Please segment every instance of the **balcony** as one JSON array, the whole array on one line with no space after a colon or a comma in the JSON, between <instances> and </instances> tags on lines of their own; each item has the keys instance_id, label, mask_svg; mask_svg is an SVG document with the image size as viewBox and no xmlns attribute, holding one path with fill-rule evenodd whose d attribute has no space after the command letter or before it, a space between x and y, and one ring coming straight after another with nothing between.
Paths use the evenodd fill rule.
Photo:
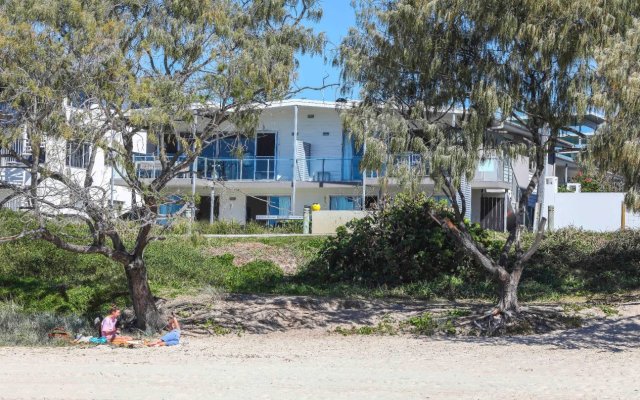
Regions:
<instances>
[{"instance_id":1,"label":"balcony","mask_svg":"<svg viewBox=\"0 0 640 400\"><path fill-rule=\"evenodd\" d=\"M474 178L473 182L478 183L492 183L496 182L509 184L513 184L513 171L510 162L497 158L488 158L479 164Z\"/></svg>"},{"instance_id":2,"label":"balcony","mask_svg":"<svg viewBox=\"0 0 640 400\"><path fill-rule=\"evenodd\" d=\"M197 177L203 179L229 181L291 181L294 174L296 181L309 182L359 182L363 179L360 167L362 157L342 158L306 158L295 160L296 167L294 171L292 159L269 157L255 157L239 159L235 158L211 158L199 157L195 163ZM134 160L138 177L144 179L153 179L158 177L162 169L159 158L154 155L136 155ZM394 171L403 167L414 168L423 176L428 176L428 166L418 154L407 154L396 157L393 164ZM367 171L367 178L374 178L385 175L388 169L386 165L376 171ZM189 166L179 173L177 178L190 178L193 166Z\"/></svg>"},{"instance_id":3,"label":"balcony","mask_svg":"<svg viewBox=\"0 0 640 400\"><path fill-rule=\"evenodd\" d=\"M306 158L295 160L296 166L294 171L292 159L271 157L254 157L241 159L233 158L213 158L199 157L195 164L197 177L201 179L244 182L266 182L289 181L295 176L296 181L307 182L360 182L363 178L360 169L362 157L344 158ZM391 169L387 163L379 169L374 171L367 171L366 178L376 178L408 168L419 177L429 177L429 164L420 154L404 154L395 157ZM513 172L509 163L496 158L492 158L479 165L474 182L493 183L498 182L510 184L513 180ZM154 155L139 155L134 158L138 177L145 179L153 179L159 176L161 169L161 164L158 157ZM190 178L193 166L189 166L179 173L177 178Z\"/></svg>"}]
</instances>

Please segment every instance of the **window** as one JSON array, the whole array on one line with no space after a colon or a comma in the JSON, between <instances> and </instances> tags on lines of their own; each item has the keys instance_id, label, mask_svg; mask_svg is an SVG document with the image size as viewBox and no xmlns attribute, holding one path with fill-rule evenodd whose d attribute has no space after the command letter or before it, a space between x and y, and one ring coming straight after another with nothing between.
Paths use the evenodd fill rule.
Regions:
<instances>
[{"instance_id":1,"label":"window","mask_svg":"<svg viewBox=\"0 0 640 400\"><path fill-rule=\"evenodd\" d=\"M91 145L87 143L83 143L75 141L68 141L66 148L66 165L72 167L77 168L81 168L86 169L88 165L91 154Z\"/></svg>"},{"instance_id":2,"label":"window","mask_svg":"<svg viewBox=\"0 0 640 400\"><path fill-rule=\"evenodd\" d=\"M362 210L362 198L359 196L330 196L330 210ZM377 196L365 196L365 205L367 210L374 209L377 204Z\"/></svg>"},{"instance_id":3,"label":"window","mask_svg":"<svg viewBox=\"0 0 640 400\"><path fill-rule=\"evenodd\" d=\"M272 216L275 215L281 216L285 216L289 215L291 207L291 196L269 196L269 201L268 214Z\"/></svg>"},{"instance_id":4,"label":"window","mask_svg":"<svg viewBox=\"0 0 640 400\"><path fill-rule=\"evenodd\" d=\"M361 209L360 203L360 199L355 197L349 196L330 196L330 210L357 210Z\"/></svg>"}]
</instances>

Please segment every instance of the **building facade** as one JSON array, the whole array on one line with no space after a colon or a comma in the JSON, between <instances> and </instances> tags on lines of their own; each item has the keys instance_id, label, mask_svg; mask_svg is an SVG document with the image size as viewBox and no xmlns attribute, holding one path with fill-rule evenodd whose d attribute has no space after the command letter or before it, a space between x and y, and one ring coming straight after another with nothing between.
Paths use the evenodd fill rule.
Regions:
<instances>
[{"instance_id":1,"label":"building facade","mask_svg":"<svg viewBox=\"0 0 640 400\"><path fill-rule=\"evenodd\" d=\"M374 208L383 196L392 195L402 189L394 178L386 179L384 188L380 182L386 171L362 171L360 165L365 149L356 145L352 139L343 129L340 114L341 103L306 100L287 100L265 106L261 111L256 136L231 135L208 143L194 164L168 183L165 191L175 198L175 203L163 205L159 210L161 219L182 209L180 198L195 195L198 200L194 218L203 221L273 221L300 218L304 207L316 203L324 210L349 211ZM500 231L506 231L522 189L526 187L531 175L528 158L504 159L495 157L487 159L478 166L474 179L463 183L463 192L467 201L467 217L485 228ZM84 179L89 144L48 140L43 150L45 162L78 179ZM115 168L111 168L105 154L98 152L93 170L93 181L109 194L111 203L123 213L131 206L131 193ZM157 144L142 133L135 138L135 171L141 179L151 180L161 171ZM395 162L420 170L419 189L437 198L441 197L428 173L428 166L417 153L397 156ZM30 183L29 173L5 152L0 157L0 180L26 186ZM514 123L504 123L496 128L506 140L527 140L527 131ZM14 143L17 153L29 155L27 140ZM568 174L566 164L564 169L550 165L547 174ZM17 197L4 206L16 209L26 206ZM176 150L180 144L168 142L165 146L168 154ZM198 122L193 126L183 126L184 130L198 129ZM115 133L110 140L118 140ZM533 220L534 200L531 206ZM0 198L7 196L6 190Z\"/></svg>"},{"instance_id":2,"label":"building facade","mask_svg":"<svg viewBox=\"0 0 640 400\"><path fill-rule=\"evenodd\" d=\"M373 208L384 194L392 195L402 189L395 179L389 178L383 189L380 183L385 171L361 171L360 165L365 149L356 145L342 127L339 103L304 100L288 100L267 105L261 113L255 137L239 139L235 136L214 141L206 146L201 155L191 168L171 181L166 189L178 196L195 194L199 200L195 218L204 221L224 220L243 223L256 220L281 220L301 217L304 207L316 203L324 210L357 210ZM509 211L517 199L519 188L528 185L529 172L527 159L509 160L490 158L481 163L474 179L462 186L468 203L467 218L490 229L505 230ZM428 167L417 153L397 156L396 163L403 163L423 173L419 178L420 189L436 197L444 197L434 189L434 182L428 175ZM150 142L145 145L146 153L137 155L136 166L141 178L152 179L160 168L157 147ZM182 207L178 203L161 207L160 215L170 214ZM517 125L500 127L514 137L521 134ZM237 148L242 148L242 157L237 156ZM123 185L122 181L116 178L116 185Z\"/></svg>"}]
</instances>

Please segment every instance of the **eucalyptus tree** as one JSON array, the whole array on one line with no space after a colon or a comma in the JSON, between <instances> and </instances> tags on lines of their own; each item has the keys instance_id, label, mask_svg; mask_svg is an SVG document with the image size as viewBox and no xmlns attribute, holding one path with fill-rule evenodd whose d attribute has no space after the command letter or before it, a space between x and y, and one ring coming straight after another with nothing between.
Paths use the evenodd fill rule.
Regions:
<instances>
[{"instance_id":1,"label":"eucalyptus tree","mask_svg":"<svg viewBox=\"0 0 640 400\"><path fill-rule=\"evenodd\" d=\"M603 87L599 92L599 102L607 120L597 131L589 143L586 159L594 164L603 172L611 172L622 176L626 192L625 203L631 210L640 211L640 127L638 123L640 119L640 19L634 19L632 28L627 31L625 35L617 35L612 45L599 52L596 58Z\"/></svg>"},{"instance_id":2,"label":"eucalyptus tree","mask_svg":"<svg viewBox=\"0 0 640 400\"><path fill-rule=\"evenodd\" d=\"M28 171L27 186L3 178L2 187L11 192L2 202L19 197L28 203L27 231L14 233L9 239L30 234L71 252L103 255L123 265L139 327L144 327L158 313L148 281L144 252L151 241L158 239L156 224L158 208L168 197L167 182L191 167L205 145L230 130L251 134L257 122L257 107L261 104L288 96L296 71L296 53L319 53L325 41L304 24L322 17L317 0L101 0L0 0L0 102L6 111L2 116L0 145L6 157L11 157ZM134 231L129 233L114 211L112 199L103 175L96 167L100 158L112 165L130 190L133 207L129 213L134 220ZM135 155L142 151L140 138L142 133L158 146L160 167L150 179L141 179L136 168ZM88 234L74 237L66 236L62 225L74 219L86 225ZM65 167L73 154L81 154L80 172ZM15 139L25 138L29 152L16 148ZM168 141L182 144L170 154L166 147Z\"/></svg>"},{"instance_id":3,"label":"eucalyptus tree","mask_svg":"<svg viewBox=\"0 0 640 400\"><path fill-rule=\"evenodd\" d=\"M453 219L433 213L432 217L497 281L500 291L497 308L504 320L518 311L517 289L526 263L537 249L544 231L545 220L541 218L535 239L528 247L523 239L527 203L543 176L547 155L554 150L561 132L573 131L575 125L595 103L600 84L594 59L599 50L606 47L615 33L623 33L635 3L619 0L491 0L481 1L451 0L362 0L354 2L357 12L357 25L342 42L340 54L336 62L343 67L344 90L360 87L361 102L343 112L344 128L367 146L362 167L376 170L394 155L403 152L418 152L428 161L430 174L438 189L448 197L453 209ZM460 189L463 180L472 181L479 163L487 156L512 157L529 157L533 168L530 180L522 191L515 210L516 220L498 254L492 254L470 235L464 216L470 201ZM501 123L515 123L526 131L521 140L511 140L499 135Z\"/></svg>"}]
</instances>

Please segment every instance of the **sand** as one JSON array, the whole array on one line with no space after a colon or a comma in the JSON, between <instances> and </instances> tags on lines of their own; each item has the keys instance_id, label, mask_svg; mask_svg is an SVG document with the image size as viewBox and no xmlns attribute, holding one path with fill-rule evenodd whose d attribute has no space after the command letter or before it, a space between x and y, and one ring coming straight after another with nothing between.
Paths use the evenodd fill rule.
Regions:
<instances>
[{"instance_id":1,"label":"sand","mask_svg":"<svg viewBox=\"0 0 640 400\"><path fill-rule=\"evenodd\" d=\"M0 398L5 399L249 399L555 399L640 399L640 318L637 305L622 307L622 316L599 320L584 328L542 335L507 338L431 338L408 336L343 336L320 329L298 329L272 333L233 335L190 339L187 344L172 348L116 349L105 346L86 348L0 348Z\"/></svg>"}]
</instances>

